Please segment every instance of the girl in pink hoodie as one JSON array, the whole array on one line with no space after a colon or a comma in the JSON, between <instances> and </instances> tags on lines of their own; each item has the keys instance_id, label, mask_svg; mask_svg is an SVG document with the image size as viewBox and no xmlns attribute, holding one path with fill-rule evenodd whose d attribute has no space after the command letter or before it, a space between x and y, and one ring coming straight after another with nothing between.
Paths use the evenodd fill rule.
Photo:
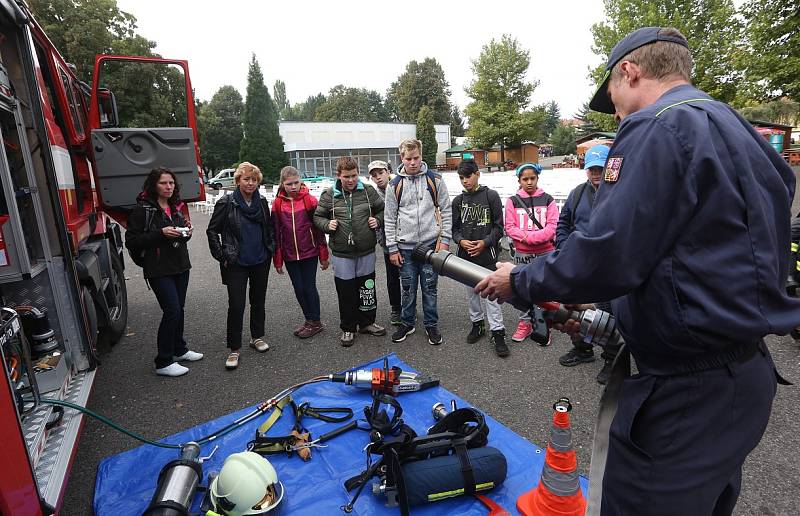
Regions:
<instances>
[{"instance_id":1,"label":"girl in pink hoodie","mask_svg":"<svg viewBox=\"0 0 800 516\"><path fill-rule=\"evenodd\" d=\"M543 168L538 164L526 163L518 167L516 172L520 188L517 193L506 201L504 226L506 234L512 239L514 248L513 257L516 264L529 263L534 257L550 253L555 249L554 242L556 228L559 217L557 205L551 196L538 187L539 174ZM520 312L518 326L511 339L516 342L521 342L532 333L532 326L530 312Z\"/></svg>"}]
</instances>

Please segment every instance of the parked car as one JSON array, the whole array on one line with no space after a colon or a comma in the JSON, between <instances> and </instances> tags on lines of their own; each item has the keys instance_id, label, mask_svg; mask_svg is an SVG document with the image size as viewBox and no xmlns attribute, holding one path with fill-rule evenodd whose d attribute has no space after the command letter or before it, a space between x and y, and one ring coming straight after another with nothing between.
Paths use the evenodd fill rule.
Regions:
<instances>
[{"instance_id":1,"label":"parked car","mask_svg":"<svg viewBox=\"0 0 800 516\"><path fill-rule=\"evenodd\" d=\"M208 185L212 188L217 190L228 187L234 187L234 177L235 169L229 168L231 169L223 169L212 178L208 180Z\"/></svg>"}]
</instances>

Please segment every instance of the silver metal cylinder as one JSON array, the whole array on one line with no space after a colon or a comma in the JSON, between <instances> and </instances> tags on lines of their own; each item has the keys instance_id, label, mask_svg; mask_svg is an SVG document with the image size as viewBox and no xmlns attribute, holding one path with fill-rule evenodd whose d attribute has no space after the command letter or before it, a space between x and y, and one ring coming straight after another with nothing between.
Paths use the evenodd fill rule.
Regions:
<instances>
[{"instance_id":1,"label":"silver metal cylinder","mask_svg":"<svg viewBox=\"0 0 800 516\"><path fill-rule=\"evenodd\" d=\"M358 370L356 371L349 371L345 373L345 378L344 383L347 385L351 385L360 388L371 389L372 385L372 370Z\"/></svg>"},{"instance_id":2,"label":"silver metal cylinder","mask_svg":"<svg viewBox=\"0 0 800 516\"><path fill-rule=\"evenodd\" d=\"M191 442L183 446L181 455L179 460L196 464L196 466L176 462L168 464L163 471L161 478L149 507L145 514L149 516L169 516L181 514L176 509L162 505L166 502L172 502L188 509L191 505L201 476L198 474L200 447L197 443Z\"/></svg>"}]
</instances>

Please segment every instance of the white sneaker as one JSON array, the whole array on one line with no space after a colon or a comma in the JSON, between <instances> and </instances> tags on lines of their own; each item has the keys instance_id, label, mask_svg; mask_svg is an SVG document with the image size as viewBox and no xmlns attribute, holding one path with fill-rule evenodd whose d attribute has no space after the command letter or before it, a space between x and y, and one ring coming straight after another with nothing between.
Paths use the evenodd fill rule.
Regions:
<instances>
[{"instance_id":1,"label":"white sneaker","mask_svg":"<svg viewBox=\"0 0 800 516\"><path fill-rule=\"evenodd\" d=\"M255 339L251 339L250 343L250 347L260 352L266 352L269 348L269 344L261 337Z\"/></svg>"},{"instance_id":2,"label":"white sneaker","mask_svg":"<svg viewBox=\"0 0 800 516\"><path fill-rule=\"evenodd\" d=\"M181 356L175 356L172 358L176 361L185 361L192 362L201 360L205 354L189 350Z\"/></svg>"},{"instance_id":3,"label":"white sneaker","mask_svg":"<svg viewBox=\"0 0 800 516\"><path fill-rule=\"evenodd\" d=\"M161 376L176 377L181 376L188 373L189 369L175 362L168 366L163 368L156 369L156 374Z\"/></svg>"}]
</instances>

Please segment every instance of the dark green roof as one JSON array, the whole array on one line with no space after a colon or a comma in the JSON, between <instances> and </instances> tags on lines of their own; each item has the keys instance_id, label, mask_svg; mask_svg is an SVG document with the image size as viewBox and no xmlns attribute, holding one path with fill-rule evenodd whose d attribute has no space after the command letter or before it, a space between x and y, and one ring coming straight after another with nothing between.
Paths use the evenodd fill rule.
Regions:
<instances>
[{"instance_id":1,"label":"dark green roof","mask_svg":"<svg viewBox=\"0 0 800 516\"><path fill-rule=\"evenodd\" d=\"M453 153L466 151L469 148L465 145L456 145L446 150L445 153Z\"/></svg>"}]
</instances>

